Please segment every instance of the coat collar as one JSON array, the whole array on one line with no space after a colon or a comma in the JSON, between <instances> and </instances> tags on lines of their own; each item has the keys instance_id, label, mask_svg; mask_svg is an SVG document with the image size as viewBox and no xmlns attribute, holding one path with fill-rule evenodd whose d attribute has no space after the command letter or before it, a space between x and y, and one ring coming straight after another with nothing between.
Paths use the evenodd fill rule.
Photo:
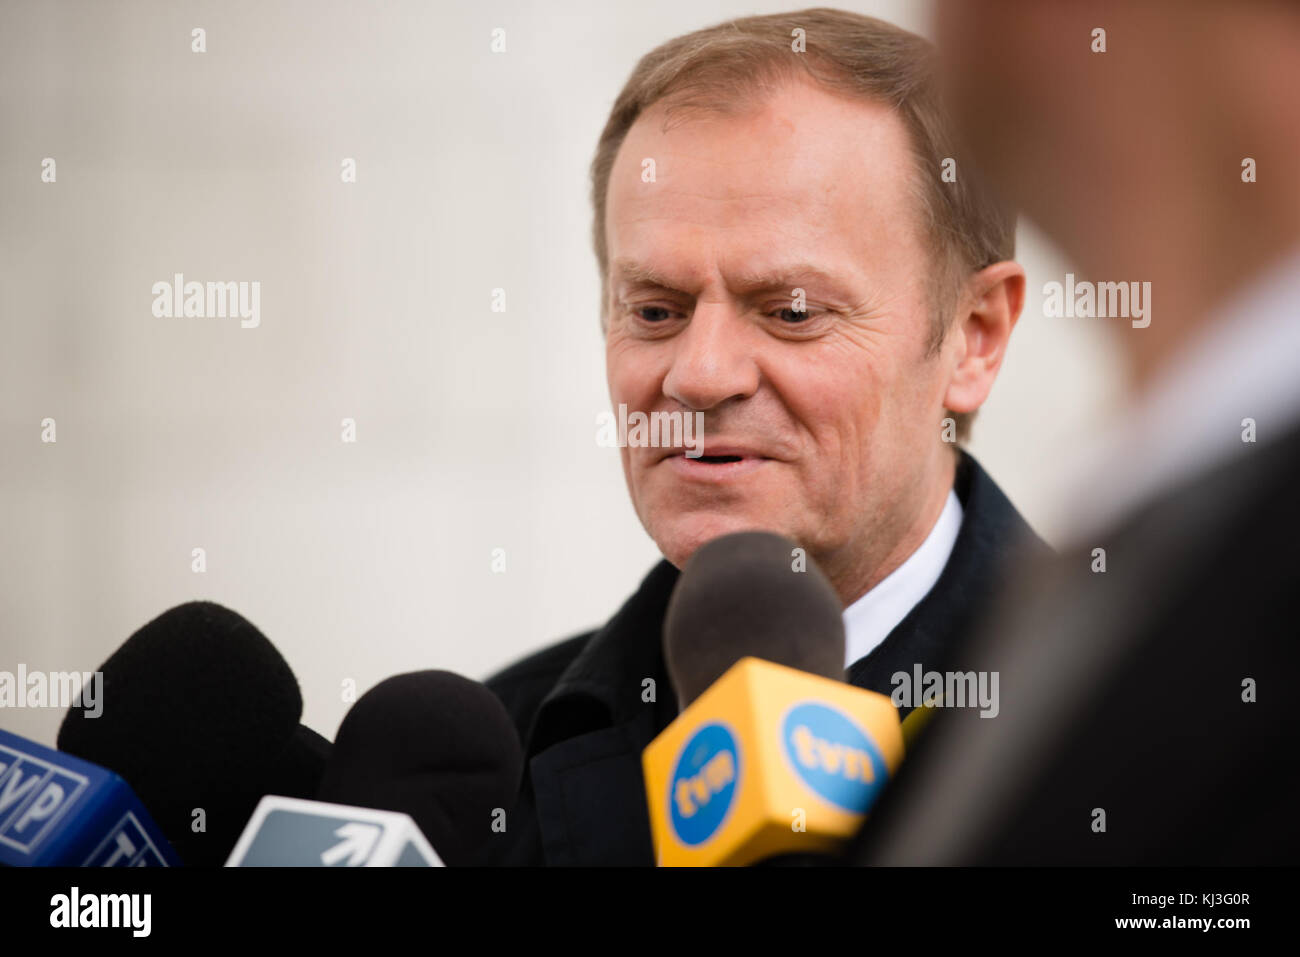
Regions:
<instances>
[{"instance_id":1,"label":"coat collar","mask_svg":"<svg viewBox=\"0 0 1300 957\"><path fill-rule=\"evenodd\" d=\"M556 743L591 730L632 722L649 711L655 716L668 718L660 726L665 726L676 713L676 704L662 655L662 621L680 571L663 559L648 574L636 592L605 625L595 633L561 675L539 707L526 741L526 754L530 757ZM654 702L646 702L646 679L654 680Z\"/></svg>"},{"instance_id":2,"label":"coat collar","mask_svg":"<svg viewBox=\"0 0 1300 957\"><path fill-rule=\"evenodd\" d=\"M870 654L850 665L848 683L889 695L893 688L891 676L900 671L911 672L914 665L941 666L953 653L957 644L970 633L1005 579L1007 567L1022 555L1049 555L1050 549L1031 529L998 486L973 457L963 451L953 486L963 506L963 520L951 554L936 584Z\"/></svg>"}]
</instances>

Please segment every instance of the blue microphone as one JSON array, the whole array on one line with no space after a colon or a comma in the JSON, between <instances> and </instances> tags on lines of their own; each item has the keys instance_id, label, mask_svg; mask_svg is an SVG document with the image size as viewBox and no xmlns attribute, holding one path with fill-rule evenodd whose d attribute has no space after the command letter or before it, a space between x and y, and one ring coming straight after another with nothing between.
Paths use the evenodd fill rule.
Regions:
<instances>
[{"instance_id":1,"label":"blue microphone","mask_svg":"<svg viewBox=\"0 0 1300 957\"><path fill-rule=\"evenodd\" d=\"M132 790L121 777L99 766L10 733L0 729L0 866L67 866L100 867L180 866L181 862Z\"/></svg>"}]
</instances>

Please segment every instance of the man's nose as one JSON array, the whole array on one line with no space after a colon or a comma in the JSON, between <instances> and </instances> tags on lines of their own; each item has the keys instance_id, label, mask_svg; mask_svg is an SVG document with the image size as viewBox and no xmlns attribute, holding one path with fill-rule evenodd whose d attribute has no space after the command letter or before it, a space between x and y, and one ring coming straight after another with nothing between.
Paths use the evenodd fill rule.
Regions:
<instances>
[{"instance_id":1,"label":"man's nose","mask_svg":"<svg viewBox=\"0 0 1300 957\"><path fill-rule=\"evenodd\" d=\"M760 376L754 354L755 343L753 337L756 331L742 314L731 303L699 303L696 307L686 328L675 337L672 363L663 383L663 394L692 410L709 410L733 398L748 398L757 390Z\"/></svg>"}]
</instances>

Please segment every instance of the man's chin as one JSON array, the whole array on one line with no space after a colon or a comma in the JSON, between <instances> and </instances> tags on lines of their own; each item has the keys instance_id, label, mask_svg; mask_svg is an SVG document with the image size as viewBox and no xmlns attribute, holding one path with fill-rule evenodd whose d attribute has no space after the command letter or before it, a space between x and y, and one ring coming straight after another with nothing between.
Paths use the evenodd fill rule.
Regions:
<instances>
[{"instance_id":1,"label":"man's chin","mask_svg":"<svg viewBox=\"0 0 1300 957\"><path fill-rule=\"evenodd\" d=\"M736 532L754 530L766 530L785 535L791 534L775 522L744 515L708 514L673 520L656 527L652 525L648 530L666 559L677 568L681 569L697 549L716 538Z\"/></svg>"}]
</instances>

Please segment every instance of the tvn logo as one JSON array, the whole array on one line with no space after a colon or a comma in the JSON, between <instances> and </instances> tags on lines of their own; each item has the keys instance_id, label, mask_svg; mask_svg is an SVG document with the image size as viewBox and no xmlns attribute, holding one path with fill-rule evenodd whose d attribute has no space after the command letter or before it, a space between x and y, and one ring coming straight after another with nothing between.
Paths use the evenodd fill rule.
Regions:
<instances>
[{"instance_id":1,"label":"tvn logo","mask_svg":"<svg viewBox=\"0 0 1300 957\"><path fill-rule=\"evenodd\" d=\"M74 805L90 784L86 777L0 744L0 843L22 854L32 855L66 811Z\"/></svg>"},{"instance_id":2,"label":"tvn logo","mask_svg":"<svg viewBox=\"0 0 1300 957\"><path fill-rule=\"evenodd\" d=\"M725 726L717 723L706 725L690 738L682 749L670 782L671 823L678 839L684 844L696 846L710 839L723 824L733 803L740 775L740 757L735 738Z\"/></svg>"},{"instance_id":3,"label":"tvn logo","mask_svg":"<svg viewBox=\"0 0 1300 957\"><path fill-rule=\"evenodd\" d=\"M813 792L840 809L854 813L864 813L887 781L888 767L878 748L855 722L836 709L820 703L806 702L792 708L783 721L782 734L786 755L800 778Z\"/></svg>"}]
</instances>

